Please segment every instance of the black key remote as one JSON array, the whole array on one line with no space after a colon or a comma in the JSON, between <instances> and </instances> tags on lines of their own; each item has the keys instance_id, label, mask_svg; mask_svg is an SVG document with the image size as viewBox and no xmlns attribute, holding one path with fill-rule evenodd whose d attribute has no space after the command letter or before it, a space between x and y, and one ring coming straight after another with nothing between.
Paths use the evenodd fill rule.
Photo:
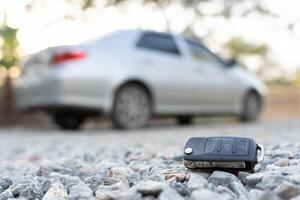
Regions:
<instances>
[{"instance_id":1,"label":"black key remote","mask_svg":"<svg viewBox=\"0 0 300 200\"><path fill-rule=\"evenodd\" d=\"M191 169L204 168L224 168L246 170L252 170L257 163L262 161L264 154L264 150L262 144L257 144L254 140L250 138L230 137L191 137L187 142L185 146L183 160L184 158L184 164L187 168ZM258 149L261 152L258 155Z\"/></svg>"}]
</instances>

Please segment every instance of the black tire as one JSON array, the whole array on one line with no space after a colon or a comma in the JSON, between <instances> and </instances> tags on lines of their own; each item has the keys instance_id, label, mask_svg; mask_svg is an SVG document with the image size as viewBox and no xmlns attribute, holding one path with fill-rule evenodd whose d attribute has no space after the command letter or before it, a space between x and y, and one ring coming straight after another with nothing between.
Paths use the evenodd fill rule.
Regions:
<instances>
[{"instance_id":1,"label":"black tire","mask_svg":"<svg viewBox=\"0 0 300 200\"><path fill-rule=\"evenodd\" d=\"M257 119L261 110L262 104L261 100L259 96L256 92L251 91L246 94L243 100L242 105L243 110L240 116L240 121L244 122L253 121Z\"/></svg>"},{"instance_id":2,"label":"black tire","mask_svg":"<svg viewBox=\"0 0 300 200\"><path fill-rule=\"evenodd\" d=\"M191 116L180 116L176 117L177 119L177 123L180 125L188 125L192 124L192 121L193 117Z\"/></svg>"},{"instance_id":3,"label":"black tire","mask_svg":"<svg viewBox=\"0 0 300 200\"><path fill-rule=\"evenodd\" d=\"M149 92L142 85L134 83L130 83L123 86L116 92L112 116L112 120L116 128L123 129L129 129L138 128L146 126L149 122L151 117L152 111L152 104Z\"/></svg>"},{"instance_id":4,"label":"black tire","mask_svg":"<svg viewBox=\"0 0 300 200\"><path fill-rule=\"evenodd\" d=\"M79 130L81 126L85 120L85 117L81 116L76 116L69 114L55 114L53 117L55 123L63 130Z\"/></svg>"}]
</instances>

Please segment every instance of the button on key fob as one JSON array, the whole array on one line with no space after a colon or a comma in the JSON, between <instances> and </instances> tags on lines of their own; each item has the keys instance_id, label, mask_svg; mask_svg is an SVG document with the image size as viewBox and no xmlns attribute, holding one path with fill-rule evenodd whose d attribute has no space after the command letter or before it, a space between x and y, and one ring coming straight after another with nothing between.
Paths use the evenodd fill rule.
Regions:
<instances>
[{"instance_id":1,"label":"button on key fob","mask_svg":"<svg viewBox=\"0 0 300 200\"><path fill-rule=\"evenodd\" d=\"M250 138L230 137L191 137L187 142L185 146L183 160L184 158L184 164L187 168L191 169L204 168L224 168L244 170L252 170L257 163L262 161L264 154L264 150L262 144L257 144L254 140Z\"/></svg>"}]
</instances>

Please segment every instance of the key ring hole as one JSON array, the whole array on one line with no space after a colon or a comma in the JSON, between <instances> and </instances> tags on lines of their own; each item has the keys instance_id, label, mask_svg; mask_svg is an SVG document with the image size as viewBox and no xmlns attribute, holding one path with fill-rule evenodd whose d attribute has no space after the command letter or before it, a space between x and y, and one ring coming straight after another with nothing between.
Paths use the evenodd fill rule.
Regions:
<instances>
[{"instance_id":1,"label":"key ring hole","mask_svg":"<svg viewBox=\"0 0 300 200\"><path fill-rule=\"evenodd\" d=\"M259 151L260 152L257 157L257 163L259 163L263 161L265 152L264 150L264 146L261 144L257 144L257 148Z\"/></svg>"}]
</instances>

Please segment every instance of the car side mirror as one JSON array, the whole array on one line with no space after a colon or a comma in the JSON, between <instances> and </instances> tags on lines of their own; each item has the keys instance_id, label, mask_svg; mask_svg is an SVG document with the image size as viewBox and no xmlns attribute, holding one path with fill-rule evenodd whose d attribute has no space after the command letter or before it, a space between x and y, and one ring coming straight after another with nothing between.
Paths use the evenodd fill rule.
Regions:
<instances>
[{"instance_id":1,"label":"car side mirror","mask_svg":"<svg viewBox=\"0 0 300 200\"><path fill-rule=\"evenodd\" d=\"M238 61L237 63L236 59L232 58L233 59L230 59L225 62L225 66L229 68L233 67L233 66L237 65Z\"/></svg>"}]
</instances>

